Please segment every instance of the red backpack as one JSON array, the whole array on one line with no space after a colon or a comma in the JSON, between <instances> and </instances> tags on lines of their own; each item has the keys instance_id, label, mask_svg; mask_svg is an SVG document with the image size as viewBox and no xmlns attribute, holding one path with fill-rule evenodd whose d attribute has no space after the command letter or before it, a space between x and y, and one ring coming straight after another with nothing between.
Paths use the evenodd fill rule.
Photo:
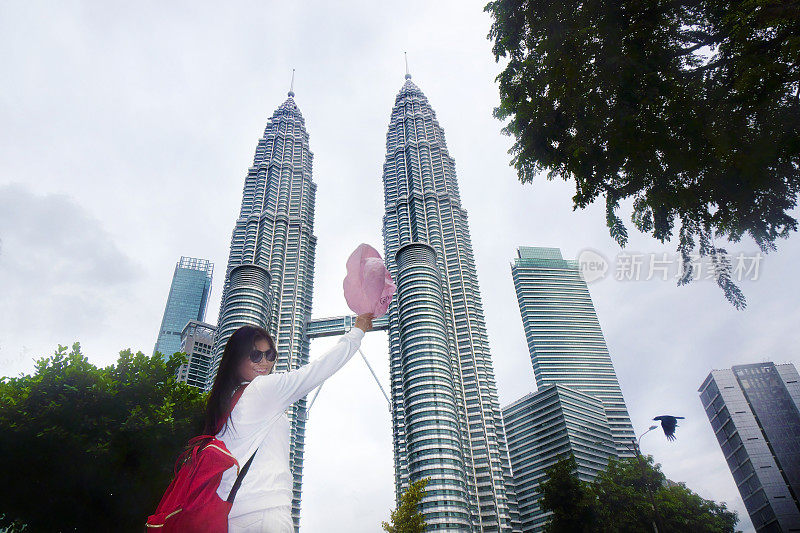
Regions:
<instances>
[{"instance_id":1,"label":"red backpack","mask_svg":"<svg viewBox=\"0 0 800 533\"><path fill-rule=\"evenodd\" d=\"M190 449L180 455L175 466L177 472L165 492L154 514L149 516L146 522L146 530L166 533L179 532L213 533L228 532L228 516L237 491L254 457L255 452L240 471L237 461L227 449L223 441L212 435L200 435L189 440ZM235 464L237 469L237 477L227 499L223 501L216 492L224 472ZM238 390L232 401L231 410L243 392L244 388ZM201 442L209 439L208 443L203 446Z\"/></svg>"}]
</instances>

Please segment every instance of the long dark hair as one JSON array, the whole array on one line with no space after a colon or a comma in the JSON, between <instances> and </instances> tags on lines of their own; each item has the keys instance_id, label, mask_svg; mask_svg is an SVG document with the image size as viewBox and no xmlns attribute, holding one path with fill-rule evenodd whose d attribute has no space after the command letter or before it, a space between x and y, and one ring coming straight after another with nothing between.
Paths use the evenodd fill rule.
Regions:
<instances>
[{"instance_id":1,"label":"long dark hair","mask_svg":"<svg viewBox=\"0 0 800 533\"><path fill-rule=\"evenodd\" d=\"M239 372L241 361L249 355L258 339L267 339L273 349L277 349L271 335L263 328L258 326L246 325L236 329L226 343L215 380L207 400L203 424L202 434L190 439L178 457L174 471L176 477L179 468L188 463L193 463L199 450L205 447L222 428L227 423L233 394L243 380Z\"/></svg>"},{"instance_id":2,"label":"long dark hair","mask_svg":"<svg viewBox=\"0 0 800 533\"><path fill-rule=\"evenodd\" d=\"M207 435L214 435L219 432L227 421L227 416L230 409L232 396L237 387L241 384L242 380L239 370L242 360L248 357L258 339L263 339L268 341L273 349L277 348L271 336L266 329L258 326L244 325L237 329L227 340L214 383L207 400L203 432Z\"/></svg>"}]
</instances>

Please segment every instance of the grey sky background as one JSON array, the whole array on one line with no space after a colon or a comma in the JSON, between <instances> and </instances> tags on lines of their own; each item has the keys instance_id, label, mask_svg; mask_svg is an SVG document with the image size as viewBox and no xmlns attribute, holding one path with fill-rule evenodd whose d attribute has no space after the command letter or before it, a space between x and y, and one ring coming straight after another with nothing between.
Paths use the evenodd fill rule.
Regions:
<instances>
[{"instance_id":1,"label":"grey sky background","mask_svg":"<svg viewBox=\"0 0 800 533\"><path fill-rule=\"evenodd\" d=\"M313 317L349 313L342 292L346 258L359 243L369 243L382 252L382 168L389 115L404 75L403 52L407 50L413 79L431 101L455 161L464 206L467 210L501 406L536 388L510 272L517 246L555 246L571 259L588 247L608 258L613 270L589 287L637 434L647 429L653 416L666 413L686 416L670 444L659 430L643 438L643 452L654 454L668 477L739 512L744 531L753 529L696 393L710 369L761 361L800 363L796 272L800 241L795 235L761 261L758 280L740 283L749 303L746 311L735 311L712 280L678 288L673 280L617 281L613 266L619 249L606 230L602 206L572 212L572 184L542 178L532 185L518 183L506 152L512 143L490 113L500 100L494 78L500 71L486 37L491 22L481 2L411 2L384 4L365 2L233 2L228 4L139 2L134 6L69 2L3 2L0 12L0 375L32 371L33 361L77 340L93 364L112 364L122 349L152 353L175 264L182 254L214 261L215 273L207 321L216 323L231 233L240 205L243 182L268 116L285 100L292 68L296 68L295 99L305 117L314 156L313 179L318 185L315 232L318 239ZM307 433L302 522L303 531L376 531L394 505L389 408L358 356L326 384L311 412ZM384 384L388 384L387 334L372 331L361 344ZM631 236L627 253L674 253L675 243L662 244L636 233L629 221L630 203L622 208ZM312 343L311 359L325 352L337 339L328 337ZM755 243L747 240L728 249L755 252Z\"/></svg>"}]
</instances>

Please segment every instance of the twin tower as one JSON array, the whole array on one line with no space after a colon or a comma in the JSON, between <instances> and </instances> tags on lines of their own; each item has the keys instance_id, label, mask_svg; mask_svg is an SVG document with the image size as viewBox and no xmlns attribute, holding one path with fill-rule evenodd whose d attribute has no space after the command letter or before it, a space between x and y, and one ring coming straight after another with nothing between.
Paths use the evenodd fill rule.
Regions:
<instances>
[{"instance_id":1,"label":"twin tower","mask_svg":"<svg viewBox=\"0 0 800 533\"><path fill-rule=\"evenodd\" d=\"M398 289L378 329L387 329L390 354L391 402L396 498L414 481L428 476L427 494L420 506L430 531L511 532L516 509L512 478L479 290L466 210L462 208L453 158L448 153L444 133L424 93L407 77L395 100L388 129L383 177L385 213L383 217L384 258ZM254 160L245 180L241 208L233 230L214 347L209 389L228 338L240 325L256 324L266 328L276 341L279 354L277 371L294 369L308 362L311 337L342 332L353 323L351 316L311 320L316 240L314 222L316 185L312 180L312 154L303 117L290 90L287 100L273 113L256 148ZM296 531L299 526L306 406L306 398L292 406L290 459L294 477L293 517Z\"/></svg>"}]
</instances>

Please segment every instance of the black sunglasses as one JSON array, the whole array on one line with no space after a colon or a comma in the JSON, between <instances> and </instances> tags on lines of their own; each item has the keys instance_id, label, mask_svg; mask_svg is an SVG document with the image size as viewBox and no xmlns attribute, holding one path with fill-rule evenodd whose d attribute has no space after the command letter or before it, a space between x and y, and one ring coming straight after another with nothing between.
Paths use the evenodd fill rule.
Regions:
<instances>
[{"instance_id":1,"label":"black sunglasses","mask_svg":"<svg viewBox=\"0 0 800 533\"><path fill-rule=\"evenodd\" d=\"M249 355L251 362L256 363L260 362L262 358L266 358L267 361L275 361L278 355L276 351L272 348L265 351L260 351L254 348Z\"/></svg>"}]
</instances>

